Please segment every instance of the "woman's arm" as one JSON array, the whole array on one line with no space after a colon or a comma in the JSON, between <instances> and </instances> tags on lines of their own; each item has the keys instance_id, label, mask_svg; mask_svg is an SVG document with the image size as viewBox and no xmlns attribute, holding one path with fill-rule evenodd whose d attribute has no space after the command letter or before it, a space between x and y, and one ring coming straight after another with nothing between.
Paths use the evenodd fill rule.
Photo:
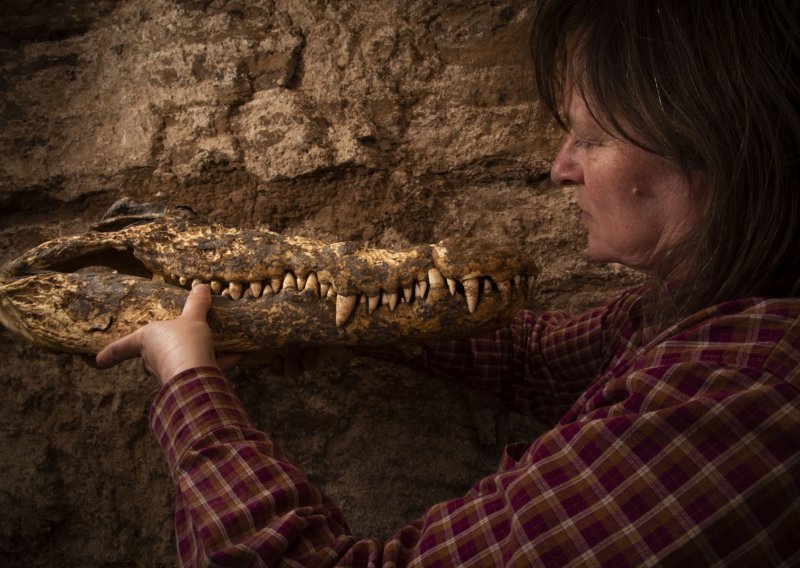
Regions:
<instances>
[{"instance_id":1,"label":"woman's arm","mask_svg":"<svg viewBox=\"0 0 800 568\"><path fill-rule=\"evenodd\" d=\"M477 482L466 495L431 507L421 519L402 528L386 541L352 535L337 506L319 490L247 416L227 380L214 368L191 369L166 385L159 394L151 414L151 426L167 456L176 486L176 531L179 554L185 566L341 566L359 568L387 566L559 566L568 564L621 566L756 563L768 557L778 565L798 554L793 529L800 520L796 485L800 469L796 428L798 417L796 392L769 377L759 380L714 365L690 363L640 371L630 378L621 377L607 390L620 401L597 408L577 421L558 425L532 443L507 448L497 472Z\"/></svg>"}]
</instances>

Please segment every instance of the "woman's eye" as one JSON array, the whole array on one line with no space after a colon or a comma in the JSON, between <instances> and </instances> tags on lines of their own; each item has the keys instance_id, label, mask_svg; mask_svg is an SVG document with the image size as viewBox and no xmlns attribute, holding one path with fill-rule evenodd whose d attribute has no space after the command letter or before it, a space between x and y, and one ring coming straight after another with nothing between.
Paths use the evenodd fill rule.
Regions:
<instances>
[{"instance_id":1,"label":"woman's eye","mask_svg":"<svg viewBox=\"0 0 800 568\"><path fill-rule=\"evenodd\" d=\"M568 143L574 148L584 150L590 150L604 145L602 140L590 134L584 133L580 135L573 131L569 131Z\"/></svg>"},{"instance_id":2,"label":"woman's eye","mask_svg":"<svg viewBox=\"0 0 800 568\"><path fill-rule=\"evenodd\" d=\"M598 146L599 144L596 142L580 139L575 138L573 142L574 146L579 148L586 149L590 149Z\"/></svg>"}]
</instances>

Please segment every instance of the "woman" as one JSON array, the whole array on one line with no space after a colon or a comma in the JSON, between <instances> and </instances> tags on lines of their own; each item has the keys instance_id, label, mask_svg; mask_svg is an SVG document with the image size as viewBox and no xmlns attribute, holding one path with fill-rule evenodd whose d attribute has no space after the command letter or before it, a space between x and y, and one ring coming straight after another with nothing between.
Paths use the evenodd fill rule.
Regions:
<instances>
[{"instance_id":1,"label":"woman","mask_svg":"<svg viewBox=\"0 0 800 568\"><path fill-rule=\"evenodd\" d=\"M216 360L205 316L211 301L205 285L194 288L181 318L147 326L107 348L96 357L103 368L137 355L163 383L151 413L151 425L167 456L177 487L176 526L180 559L187 565L341 565L345 566L790 565L800 563L800 548L794 534L800 523L800 295L798 167L798 8L795 2L545 0L537 11L532 42L540 98L569 132L551 170L556 183L575 184L592 258L626 264L650 274L648 283L578 317L520 312L510 327L486 337L429 348L428 367L498 391L521 408L559 422L533 443L508 448L496 473L478 482L466 496L437 505L386 542L351 536L338 509L249 420L220 369L232 360Z\"/></svg>"}]
</instances>

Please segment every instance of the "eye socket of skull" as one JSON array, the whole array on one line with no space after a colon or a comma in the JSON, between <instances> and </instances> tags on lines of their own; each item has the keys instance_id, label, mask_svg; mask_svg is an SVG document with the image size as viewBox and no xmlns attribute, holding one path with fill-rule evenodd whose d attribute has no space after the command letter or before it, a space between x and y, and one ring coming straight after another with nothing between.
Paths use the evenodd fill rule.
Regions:
<instances>
[{"instance_id":1,"label":"eye socket of skull","mask_svg":"<svg viewBox=\"0 0 800 568\"><path fill-rule=\"evenodd\" d=\"M103 232L113 232L127 227L151 222L158 219L170 217L201 220L202 216L194 209L187 205L171 206L159 203L141 203L128 198L122 198L112 205L97 224L92 225L92 230Z\"/></svg>"}]
</instances>

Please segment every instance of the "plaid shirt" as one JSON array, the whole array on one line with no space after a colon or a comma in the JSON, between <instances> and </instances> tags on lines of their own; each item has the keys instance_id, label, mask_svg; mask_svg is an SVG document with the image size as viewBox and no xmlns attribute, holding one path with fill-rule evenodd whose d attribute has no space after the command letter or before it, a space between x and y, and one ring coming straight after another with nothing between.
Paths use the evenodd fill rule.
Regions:
<instances>
[{"instance_id":1,"label":"plaid shirt","mask_svg":"<svg viewBox=\"0 0 800 568\"><path fill-rule=\"evenodd\" d=\"M182 563L193 566L503 566L787 566L800 564L800 299L742 300L708 308L655 335L647 333L639 315L640 290L630 291L603 307L573 319L553 313L536 318L531 312L520 312L510 327L483 338L446 344L428 353L428 366L479 387L493 388L522 408L546 417L561 415L557 425L532 443L508 447L496 473L477 482L465 496L433 506L421 519L397 531L387 542L352 536L337 506L318 490L267 435L259 431L245 413L230 384L217 369L200 368L179 375L159 392L151 414L151 426L167 457L176 486L176 541Z\"/></svg>"}]
</instances>

